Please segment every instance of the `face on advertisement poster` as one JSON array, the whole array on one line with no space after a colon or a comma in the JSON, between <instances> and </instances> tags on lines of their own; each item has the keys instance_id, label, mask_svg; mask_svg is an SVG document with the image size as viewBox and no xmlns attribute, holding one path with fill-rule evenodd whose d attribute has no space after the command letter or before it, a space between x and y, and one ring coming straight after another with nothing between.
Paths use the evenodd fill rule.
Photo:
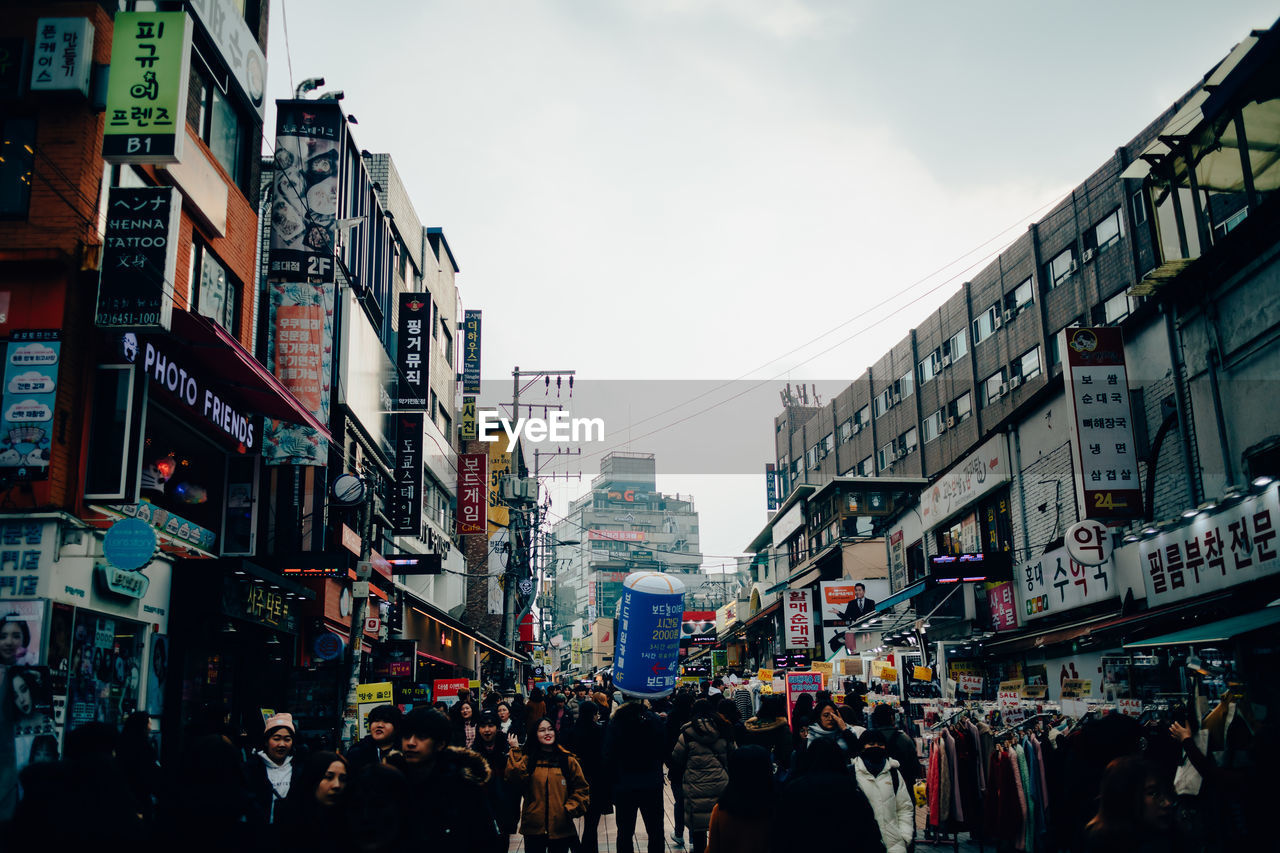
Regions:
<instances>
[{"instance_id":1,"label":"face on advertisement poster","mask_svg":"<svg viewBox=\"0 0 1280 853\"><path fill-rule=\"evenodd\" d=\"M15 772L20 772L28 763L58 760L58 744L54 716L50 674L47 667L9 666L0 685L0 726L11 731Z\"/></svg>"},{"instance_id":2,"label":"face on advertisement poster","mask_svg":"<svg viewBox=\"0 0 1280 853\"><path fill-rule=\"evenodd\" d=\"M77 612L73 634L71 666L68 681L68 725L73 728L84 723L98 721L119 725L129 713L137 709L137 699L142 670L141 652L144 642L144 626L133 621L110 617L82 609Z\"/></svg>"},{"instance_id":3,"label":"face on advertisement poster","mask_svg":"<svg viewBox=\"0 0 1280 853\"><path fill-rule=\"evenodd\" d=\"M41 663L40 650L45 620L46 604L42 601L23 601L5 600L0 602L0 666L35 665Z\"/></svg>"},{"instance_id":4,"label":"face on advertisement poster","mask_svg":"<svg viewBox=\"0 0 1280 853\"><path fill-rule=\"evenodd\" d=\"M820 614L824 645L832 653L844 648L852 653L856 648L853 642L854 632L848 628L874 616L877 601L889 597L889 583L887 579L826 581L820 584Z\"/></svg>"}]
</instances>

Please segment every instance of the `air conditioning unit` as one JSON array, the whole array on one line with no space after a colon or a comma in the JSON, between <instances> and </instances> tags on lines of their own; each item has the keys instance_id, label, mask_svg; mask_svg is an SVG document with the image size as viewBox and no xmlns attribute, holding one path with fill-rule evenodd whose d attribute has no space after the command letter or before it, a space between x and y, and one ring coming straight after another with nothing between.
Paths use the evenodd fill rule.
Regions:
<instances>
[{"instance_id":1,"label":"air conditioning unit","mask_svg":"<svg viewBox=\"0 0 1280 853\"><path fill-rule=\"evenodd\" d=\"M938 428L938 434L940 435L946 432L947 424L943 422L939 421Z\"/></svg>"},{"instance_id":2,"label":"air conditioning unit","mask_svg":"<svg viewBox=\"0 0 1280 853\"><path fill-rule=\"evenodd\" d=\"M1003 383L999 385L995 395L994 395L993 399L1002 397L1006 394L1008 390L1008 386Z\"/></svg>"},{"instance_id":3,"label":"air conditioning unit","mask_svg":"<svg viewBox=\"0 0 1280 853\"><path fill-rule=\"evenodd\" d=\"M893 404L896 405L902 403L902 395L899 393L894 393L891 398Z\"/></svg>"},{"instance_id":4,"label":"air conditioning unit","mask_svg":"<svg viewBox=\"0 0 1280 853\"><path fill-rule=\"evenodd\" d=\"M1082 262L1086 263L1090 262L1093 258L1095 254L1095 249L1090 248L1083 251L1082 258Z\"/></svg>"},{"instance_id":5,"label":"air conditioning unit","mask_svg":"<svg viewBox=\"0 0 1280 853\"><path fill-rule=\"evenodd\" d=\"M1073 258L1069 266L1068 270L1068 274L1073 274L1077 272L1079 268L1079 264L1075 258Z\"/></svg>"},{"instance_id":6,"label":"air conditioning unit","mask_svg":"<svg viewBox=\"0 0 1280 853\"><path fill-rule=\"evenodd\" d=\"M1000 313L995 313L993 321L993 329L999 329L1003 323L1004 314Z\"/></svg>"},{"instance_id":7,"label":"air conditioning unit","mask_svg":"<svg viewBox=\"0 0 1280 853\"><path fill-rule=\"evenodd\" d=\"M1019 387L1023 379L1019 376L1011 376L1008 384L1011 389Z\"/></svg>"},{"instance_id":8,"label":"air conditioning unit","mask_svg":"<svg viewBox=\"0 0 1280 853\"><path fill-rule=\"evenodd\" d=\"M944 368L951 366L952 358L948 355L944 355L941 359L941 366Z\"/></svg>"},{"instance_id":9,"label":"air conditioning unit","mask_svg":"<svg viewBox=\"0 0 1280 853\"><path fill-rule=\"evenodd\" d=\"M950 429L955 427L957 420L955 416L949 416L946 420L946 428Z\"/></svg>"},{"instance_id":10,"label":"air conditioning unit","mask_svg":"<svg viewBox=\"0 0 1280 853\"><path fill-rule=\"evenodd\" d=\"M1010 322L1015 316L1015 312L1011 309L1006 309L1002 312L1001 317L1004 323Z\"/></svg>"}]
</instances>

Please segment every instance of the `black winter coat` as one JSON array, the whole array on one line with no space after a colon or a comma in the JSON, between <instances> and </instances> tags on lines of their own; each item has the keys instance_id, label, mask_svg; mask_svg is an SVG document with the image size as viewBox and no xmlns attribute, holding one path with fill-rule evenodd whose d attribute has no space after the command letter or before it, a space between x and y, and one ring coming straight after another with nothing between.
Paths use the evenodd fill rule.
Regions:
<instances>
[{"instance_id":1,"label":"black winter coat","mask_svg":"<svg viewBox=\"0 0 1280 853\"><path fill-rule=\"evenodd\" d=\"M252 808L252 822L266 824L274 822L274 812L284 800L276 796L268 775L263 753L256 751L251 753L244 766L248 793ZM291 759L291 779L289 791L293 792L306 764L306 756L295 752Z\"/></svg>"},{"instance_id":2,"label":"black winter coat","mask_svg":"<svg viewBox=\"0 0 1280 853\"><path fill-rule=\"evenodd\" d=\"M819 772L799 775L783 786L778 798L777 815L816 814L838 815L840 823L839 835L861 853L884 853L884 846L872 806L859 787L854 776L846 772ZM794 846L791 823L779 819L774 826L773 850L788 850Z\"/></svg>"},{"instance_id":3,"label":"black winter coat","mask_svg":"<svg viewBox=\"0 0 1280 853\"><path fill-rule=\"evenodd\" d=\"M663 785L663 768L666 755L664 722L656 713L647 709L636 711L624 706L615 713L606 728L603 750L604 765L610 772L609 784L612 793L660 789Z\"/></svg>"},{"instance_id":4,"label":"black winter coat","mask_svg":"<svg viewBox=\"0 0 1280 853\"><path fill-rule=\"evenodd\" d=\"M434 853L466 853L487 848L499 835L495 816L490 809L485 787L491 775L487 761L474 751L458 747L445 747L428 769L410 766L405 774L408 784L408 799L413 805L416 813L409 828L414 850L428 850Z\"/></svg>"},{"instance_id":5,"label":"black winter coat","mask_svg":"<svg viewBox=\"0 0 1280 853\"><path fill-rule=\"evenodd\" d=\"M790 768L793 745L792 734L785 718L781 717L770 720L761 720L757 717L752 717L744 723L739 746L756 745L769 751L777 771L785 771Z\"/></svg>"}]
</instances>

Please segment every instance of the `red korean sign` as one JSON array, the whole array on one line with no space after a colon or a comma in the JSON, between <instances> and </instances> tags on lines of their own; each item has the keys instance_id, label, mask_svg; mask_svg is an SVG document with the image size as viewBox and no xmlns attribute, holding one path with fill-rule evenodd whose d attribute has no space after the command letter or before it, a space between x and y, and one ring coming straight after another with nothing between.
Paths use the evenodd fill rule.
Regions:
<instances>
[{"instance_id":1,"label":"red korean sign","mask_svg":"<svg viewBox=\"0 0 1280 853\"><path fill-rule=\"evenodd\" d=\"M1014 597L1012 583L1008 581L988 586L987 595L993 629L997 631L1014 630L1017 626L1017 607Z\"/></svg>"},{"instance_id":2,"label":"red korean sign","mask_svg":"<svg viewBox=\"0 0 1280 853\"><path fill-rule=\"evenodd\" d=\"M487 511L488 481L487 464L488 458L486 453L471 453L458 455L458 492L457 531L459 535L487 534Z\"/></svg>"}]
</instances>

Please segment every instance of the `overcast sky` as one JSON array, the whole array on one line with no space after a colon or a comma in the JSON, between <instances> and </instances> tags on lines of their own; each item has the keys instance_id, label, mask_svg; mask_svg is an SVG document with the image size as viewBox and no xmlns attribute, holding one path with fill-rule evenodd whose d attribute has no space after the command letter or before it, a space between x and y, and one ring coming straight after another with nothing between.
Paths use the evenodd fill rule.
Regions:
<instances>
[{"instance_id":1,"label":"overcast sky","mask_svg":"<svg viewBox=\"0 0 1280 853\"><path fill-rule=\"evenodd\" d=\"M608 428L608 447L631 435L627 449L659 452L660 487L697 497L706 565L740 552L765 521L762 465L772 458L772 420L783 383L818 381L830 394L853 379L1002 248L1194 84L1250 30L1273 25L1275 2L1156 0L1089 2L806 2L802 0L609 0L476 2L276 0L271 4L268 91L274 101L311 75L342 91L361 148L390 153L424 224L443 227L462 270L458 280L465 307L484 310L483 375L509 389L511 369L574 369L590 380L751 380L760 415L726 423L711 412L665 427L749 386L740 383L702 397L715 382L672 387L670 403L656 408L650 394ZM660 446L717 444L730 431L741 446L741 474L666 468ZM598 456L559 462L551 470L596 472ZM699 403L632 425L684 400L690 389ZM552 493L562 510L575 485L559 483Z\"/></svg>"}]
</instances>

